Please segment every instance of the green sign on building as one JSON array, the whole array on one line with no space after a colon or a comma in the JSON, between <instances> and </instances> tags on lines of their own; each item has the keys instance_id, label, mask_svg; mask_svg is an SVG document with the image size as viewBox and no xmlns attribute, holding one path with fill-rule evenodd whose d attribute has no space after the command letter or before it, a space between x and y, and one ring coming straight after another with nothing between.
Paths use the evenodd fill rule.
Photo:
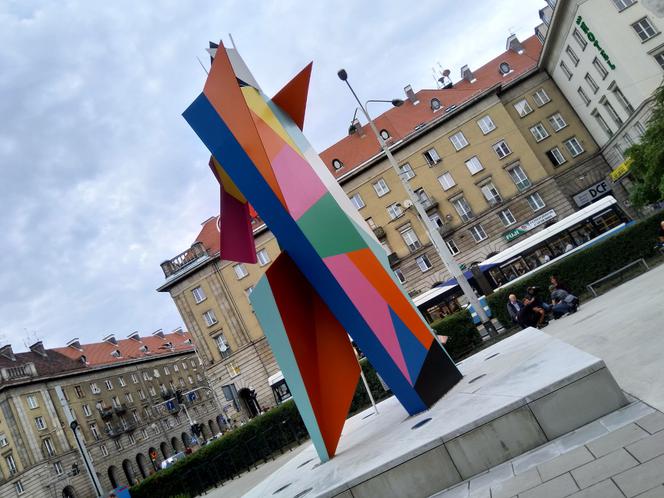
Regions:
<instances>
[{"instance_id":1,"label":"green sign on building","mask_svg":"<svg viewBox=\"0 0 664 498\"><path fill-rule=\"evenodd\" d=\"M509 231L503 234L506 241L509 242L521 236L529 231L546 222L552 219L556 216L555 210L552 209Z\"/></svg>"},{"instance_id":2,"label":"green sign on building","mask_svg":"<svg viewBox=\"0 0 664 498\"><path fill-rule=\"evenodd\" d=\"M581 31L585 34L588 39L599 52L602 58L612 70L615 70L616 66L610 59L609 55L602 49L596 36L590 29L588 25L584 22L582 16L578 15L576 20L576 24L580 27Z\"/></svg>"}]
</instances>

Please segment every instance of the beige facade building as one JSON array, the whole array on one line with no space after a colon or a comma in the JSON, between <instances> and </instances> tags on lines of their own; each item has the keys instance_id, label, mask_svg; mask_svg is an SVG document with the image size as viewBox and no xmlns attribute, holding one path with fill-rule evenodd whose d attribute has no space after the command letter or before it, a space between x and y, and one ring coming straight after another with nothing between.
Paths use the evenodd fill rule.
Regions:
<instances>
[{"instance_id":1,"label":"beige facade building","mask_svg":"<svg viewBox=\"0 0 664 498\"><path fill-rule=\"evenodd\" d=\"M159 331L146 338L135 333L123 341L108 335L102 343L80 344L76 339L63 348L45 349L39 341L25 353L14 353L8 344L0 350L0 496L52 497L77 498L95 496L94 488L65 411L70 409L79 428L78 433L90 456L102 489L106 492L120 485L130 485L154 472L164 459L188 447L196 448L198 441L192 433L191 422L202 425L203 438L207 439L225 428L225 418L214 398L188 333L179 330L168 334ZM178 390L184 397L179 405L164 402L176 396ZM58 395L60 388L65 398L66 409Z\"/></svg>"}]
</instances>

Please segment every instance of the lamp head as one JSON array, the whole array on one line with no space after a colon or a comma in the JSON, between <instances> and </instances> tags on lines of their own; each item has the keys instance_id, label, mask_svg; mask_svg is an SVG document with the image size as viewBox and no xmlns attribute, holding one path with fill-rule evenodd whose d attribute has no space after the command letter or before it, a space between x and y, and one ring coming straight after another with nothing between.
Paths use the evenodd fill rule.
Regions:
<instances>
[{"instance_id":1,"label":"lamp head","mask_svg":"<svg viewBox=\"0 0 664 498\"><path fill-rule=\"evenodd\" d=\"M347 73L345 69L340 69L337 74L340 80L345 81L347 80Z\"/></svg>"},{"instance_id":2,"label":"lamp head","mask_svg":"<svg viewBox=\"0 0 664 498\"><path fill-rule=\"evenodd\" d=\"M391 102L394 107L398 107L404 104L404 101L400 99L396 98L391 101Z\"/></svg>"},{"instance_id":3,"label":"lamp head","mask_svg":"<svg viewBox=\"0 0 664 498\"><path fill-rule=\"evenodd\" d=\"M357 128L355 124L351 124L349 127L348 132L349 135L352 135L356 133L357 132Z\"/></svg>"}]
</instances>

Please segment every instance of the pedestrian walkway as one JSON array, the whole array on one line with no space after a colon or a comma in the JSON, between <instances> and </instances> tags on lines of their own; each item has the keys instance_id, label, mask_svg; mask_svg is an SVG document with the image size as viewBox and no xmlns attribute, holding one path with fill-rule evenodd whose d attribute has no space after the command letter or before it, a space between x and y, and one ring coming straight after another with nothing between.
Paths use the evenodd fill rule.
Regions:
<instances>
[{"instance_id":1,"label":"pedestrian walkway","mask_svg":"<svg viewBox=\"0 0 664 498\"><path fill-rule=\"evenodd\" d=\"M603 359L618 383L624 391L664 412L664 265L661 265L635 278L582 305L578 312L550 323L543 331L578 348Z\"/></svg>"},{"instance_id":2,"label":"pedestrian walkway","mask_svg":"<svg viewBox=\"0 0 664 498\"><path fill-rule=\"evenodd\" d=\"M664 414L636 400L626 407L551 442L468 480L452 488L436 494L431 498L560 498L564 497L583 498L664 498Z\"/></svg>"}]
</instances>

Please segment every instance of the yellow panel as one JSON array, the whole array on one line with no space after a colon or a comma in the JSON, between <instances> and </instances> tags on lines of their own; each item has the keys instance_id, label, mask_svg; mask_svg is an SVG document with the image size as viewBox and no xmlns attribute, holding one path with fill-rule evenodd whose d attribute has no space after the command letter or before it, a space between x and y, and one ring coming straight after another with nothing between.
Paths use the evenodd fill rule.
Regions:
<instances>
[{"instance_id":1,"label":"yellow panel","mask_svg":"<svg viewBox=\"0 0 664 498\"><path fill-rule=\"evenodd\" d=\"M241 202L246 203L247 201L246 199L216 159L212 157L212 159L217 175L221 182L226 192Z\"/></svg>"}]
</instances>

